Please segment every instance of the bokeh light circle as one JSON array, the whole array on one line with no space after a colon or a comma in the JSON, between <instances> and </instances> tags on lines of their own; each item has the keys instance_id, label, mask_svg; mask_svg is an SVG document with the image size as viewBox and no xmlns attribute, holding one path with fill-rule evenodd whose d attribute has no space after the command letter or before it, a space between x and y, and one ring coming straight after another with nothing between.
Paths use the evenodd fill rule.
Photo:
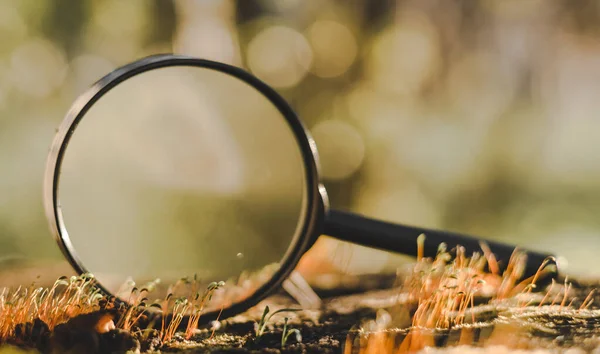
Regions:
<instances>
[{"instance_id":1,"label":"bokeh light circle","mask_svg":"<svg viewBox=\"0 0 600 354\"><path fill-rule=\"evenodd\" d=\"M357 54L357 45L356 40L349 28L338 22L332 21L317 21L308 29L307 36L313 51L314 59L311 72L320 77L329 78L339 76L345 73L354 62Z\"/></svg>"},{"instance_id":2,"label":"bokeh light circle","mask_svg":"<svg viewBox=\"0 0 600 354\"><path fill-rule=\"evenodd\" d=\"M21 91L32 96L42 98L47 96L57 88L61 86L67 74L68 67L64 53L51 42L41 38L36 38L23 44L14 50L11 57L11 75L15 86Z\"/></svg>"},{"instance_id":3,"label":"bokeh light circle","mask_svg":"<svg viewBox=\"0 0 600 354\"><path fill-rule=\"evenodd\" d=\"M359 169L364 159L365 153L365 146L363 138L355 128L345 122L338 120L326 120L317 124L311 131L312 136L317 143L322 170L322 175L325 179L334 180L341 180L349 177Z\"/></svg>"},{"instance_id":4,"label":"bokeh light circle","mask_svg":"<svg viewBox=\"0 0 600 354\"><path fill-rule=\"evenodd\" d=\"M250 70L258 77L274 87L281 88L292 87L296 85L305 77L312 62L312 51L305 37L294 29L282 26L272 26L258 33L249 43L247 53L247 59Z\"/></svg>"},{"instance_id":5,"label":"bokeh light circle","mask_svg":"<svg viewBox=\"0 0 600 354\"><path fill-rule=\"evenodd\" d=\"M389 91L400 94L410 94L416 92L433 77L440 64L439 34L436 29L426 17L418 13L407 15L403 21L390 27L380 34L374 41L367 69L378 86Z\"/></svg>"},{"instance_id":6,"label":"bokeh light circle","mask_svg":"<svg viewBox=\"0 0 600 354\"><path fill-rule=\"evenodd\" d=\"M226 23L216 20L208 20L196 22L187 24L180 29L174 43L174 52L195 56L226 63L233 64L237 58L237 43L231 30Z\"/></svg>"}]
</instances>

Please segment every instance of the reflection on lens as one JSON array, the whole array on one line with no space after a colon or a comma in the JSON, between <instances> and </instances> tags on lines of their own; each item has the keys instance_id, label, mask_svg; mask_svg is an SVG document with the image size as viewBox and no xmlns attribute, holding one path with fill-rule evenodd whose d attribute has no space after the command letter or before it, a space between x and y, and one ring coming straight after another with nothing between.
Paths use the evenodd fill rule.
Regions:
<instances>
[{"instance_id":1,"label":"reflection on lens","mask_svg":"<svg viewBox=\"0 0 600 354\"><path fill-rule=\"evenodd\" d=\"M155 69L133 77L116 86L95 103L77 126L64 155L58 193L65 225L74 249L82 264L108 290L125 298L133 288L150 287L155 298L159 299L173 292L205 288L210 282L226 281L227 285L215 293L214 306L240 301L266 282L278 268L279 263L296 239L306 208L305 172L301 153L295 137L286 120L273 104L255 89L238 79L211 69L184 66Z\"/></svg>"}]
</instances>

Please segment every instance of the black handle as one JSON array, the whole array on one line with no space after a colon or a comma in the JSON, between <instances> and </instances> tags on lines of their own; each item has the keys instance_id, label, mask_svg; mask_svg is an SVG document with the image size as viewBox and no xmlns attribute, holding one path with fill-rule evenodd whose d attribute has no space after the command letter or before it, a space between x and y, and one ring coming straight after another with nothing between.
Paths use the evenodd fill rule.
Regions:
<instances>
[{"instance_id":1,"label":"black handle","mask_svg":"<svg viewBox=\"0 0 600 354\"><path fill-rule=\"evenodd\" d=\"M371 219L357 214L336 210L329 210L325 219L324 234L342 240L365 246L408 255L417 256L417 239L420 234L425 234L424 257L435 257L440 243L446 243L448 251L458 245L465 247L466 255L482 251L479 243L482 239L456 233L395 224ZM497 259L506 265L516 246L510 245L488 240L484 240ZM525 277L534 275L544 260L551 255L527 250L521 250L527 253L527 265L524 273Z\"/></svg>"}]
</instances>

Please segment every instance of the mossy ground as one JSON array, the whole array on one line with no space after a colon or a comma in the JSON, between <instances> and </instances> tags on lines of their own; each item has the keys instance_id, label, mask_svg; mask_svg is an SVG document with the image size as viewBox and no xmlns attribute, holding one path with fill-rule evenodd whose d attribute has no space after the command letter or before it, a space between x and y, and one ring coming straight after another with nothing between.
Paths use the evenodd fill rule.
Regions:
<instances>
[{"instance_id":1,"label":"mossy ground","mask_svg":"<svg viewBox=\"0 0 600 354\"><path fill-rule=\"evenodd\" d=\"M578 350L589 353L600 348L600 311L592 305L586 311L558 306L519 306L517 302L508 301L502 306L479 305L474 310L479 321L473 324L438 330L418 329L407 330L410 314L403 319L402 309L410 309L407 305L399 306L405 298L398 295L398 289L387 289L326 298L322 310L310 310L285 315L290 317L291 326L300 330L302 334L302 343L296 343L292 338L286 346L281 347L281 334L284 315L277 316L269 325L267 333L257 342L254 332L255 321L259 320L265 305L274 309L294 307L293 300L283 294L274 295L246 313L221 321L219 329L202 328L190 341L176 335L175 340L153 352L213 353L383 353L392 348L396 351L418 351L424 347L439 348L479 348L483 351L488 350L498 351L498 345L516 350ZM571 297L584 299L595 284L574 284ZM94 353L105 349L92 346L76 346L63 352L76 353ZM143 351L145 346L128 348L114 345L113 352ZM600 303L600 296L595 294L594 303ZM539 299L542 293L535 293L530 297ZM12 353L6 346L0 353ZM48 352L62 352L55 349ZM413 341L412 346L405 343Z\"/></svg>"},{"instance_id":2,"label":"mossy ground","mask_svg":"<svg viewBox=\"0 0 600 354\"><path fill-rule=\"evenodd\" d=\"M518 350L600 352L600 293L595 291L600 282L585 283L554 277L552 271L546 271L546 261L535 276L522 280L519 273L525 259L516 253L505 271L501 272L490 255L482 254L468 258L459 252L453 258L441 252L434 260L419 257L413 269L400 275L370 275L371 290L358 286L351 289L340 284L320 293L324 301L320 309L280 313L269 322L265 334L257 338L255 327L267 305L273 310L298 307L291 298L283 293L275 294L245 313L187 333L172 331L173 335L165 337L164 330L148 329L149 318L123 323L130 311L124 308L104 307L108 302L97 297L89 284L90 278L62 280L65 291L58 291L51 297L41 292L26 296L12 296L10 302L3 300L4 314L22 315L27 321L16 322L5 315L0 321L4 330L4 343L24 348L35 348L44 353L76 353L167 352L194 353L339 353L350 354L418 352L424 350L476 350L496 352L504 350ZM293 337L282 346L284 317L289 317L288 328L298 329L303 336L300 342ZM76 304L90 304L89 311L83 311ZM83 287L91 291L88 295L74 291ZM36 313L48 320L50 325L34 317ZM61 312L62 304L72 307ZM77 298L63 294L76 293Z\"/></svg>"}]
</instances>

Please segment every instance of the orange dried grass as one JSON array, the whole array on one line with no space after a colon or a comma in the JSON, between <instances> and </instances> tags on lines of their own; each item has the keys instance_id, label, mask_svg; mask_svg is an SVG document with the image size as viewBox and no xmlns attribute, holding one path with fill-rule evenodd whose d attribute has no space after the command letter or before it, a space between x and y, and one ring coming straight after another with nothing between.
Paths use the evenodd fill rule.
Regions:
<instances>
[{"instance_id":1,"label":"orange dried grass","mask_svg":"<svg viewBox=\"0 0 600 354\"><path fill-rule=\"evenodd\" d=\"M434 338L435 331L454 329L460 330L460 335L457 345L470 345L474 343L474 333L472 325L476 323L474 305L476 297L487 297L492 304L517 296L527 297L537 286L537 281L547 273L555 270L548 266L556 261L551 256L544 260L534 275L521 281L527 260L526 254L517 249L512 254L504 272L500 275L500 268L494 255L485 243L481 243L483 255L476 252L470 257L466 257L464 248L457 246L455 258L448 253L444 244L440 245L436 257L432 259L423 257L424 234L418 238L418 253L417 261L404 282L402 291L408 294L408 304L416 304L416 309L412 317L411 327L407 329L408 333L399 345L394 345L395 332L385 331L367 333L362 345L358 348L353 347L354 342L348 337L345 343L344 353L400 353L415 352L427 347L435 347ZM521 329L513 324L498 324L484 345L512 343L514 348L522 347L519 337ZM573 301L566 303L571 286L565 278L564 290L557 292L550 304L553 305L560 300L560 310L571 307ZM580 310L588 309L592 302L595 290L592 290L580 306ZM547 302L554 287L554 280L538 306ZM519 308L524 308L533 302L519 302Z\"/></svg>"}]
</instances>

